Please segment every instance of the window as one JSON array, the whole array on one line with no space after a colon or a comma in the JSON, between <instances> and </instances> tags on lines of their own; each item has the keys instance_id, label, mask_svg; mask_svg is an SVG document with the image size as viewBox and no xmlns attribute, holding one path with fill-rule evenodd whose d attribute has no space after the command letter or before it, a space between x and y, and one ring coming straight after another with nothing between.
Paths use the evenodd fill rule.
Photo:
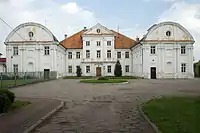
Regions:
<instances>
[{"instance_id":1,"label":"window","mask_svg":"<svg viewBox=\"0 0 200 133\"><path fill-rule=\"evenodd\" d=\"M76 52L76 58L79 59L80 59L80 52Z\"/></svg>"},{"instance_id":2,"label":"window","mask_svg":"<svg viewBox=\"0 0 200 133\"><path fill-rule=\"evenodd\" d=\"M155 46L151 46L151 54L155 54L156 52L156 47Z\"/></svg>"},{"instance_id":3,"label":"window","mask_svg":"<svg viewBox=\"0 0 200 133\"><path fill-rule=\"evenodd\" d=\"M90 50L86 50L86 58L90 58Z\"/></svg>"},{"instance_id":4,"label":"window","mask_svg":"<svg viewBox=\"0 0 200 133\"><path fill-rule=\"evenodd\" d=\"M129 58L129 52L125 52L125 58Z\"/></svg>"},{"instance_id":5,"label":"window","mask_svg":"<svg viewBox=\"0 0 200 133\"><path fill-rule=\"evenodd\" d=\"M50 49L49 46L45 46L44 49L44 55L49 55L50 51L49 53Z\"/></svg>"},{"instance_id":6,"label":"window","mask_svg":"<svg viewBox=\"0 0 200 133\"><path fill-rule=\"evenodd\" d=\"M90 66L86 66L86 73L90 73Z\"/></svg>"},{"instance_id":7,"label":"window","mask_svg":"<svg viewBox=\"0 0 200 133\"><path fill-rule=\"evenodd\" d=\"M111 66L107 66L107 72L110 73L111 73Z\"/></svg>"},{"instance_id":8,"label":"window","mask_svg":"<svg viewBox=\"0 0 200 133\"><path fill-rule=\"evenodd\" d=\"M90 46L90 41L86 41L86 46Z\"/></svg>"},{"instance_id":9,"label":"window","mask_svg":"<svg viewBox=\"0 0 200 133\"><path fill-rule=\"evenodd\" d=\"M68 66L68 73L72 73L72 66Z\"/></svg>"},{"instance_id":10,"label":"window","mask_svg":"<svg viewBox=\"0 0 200 133\"><path fill-rule=\"evenodd\" d=\"M181 72L184 73L186 72L186 63L182 63L181 66Z\"/></svg>"},{"instance_id":11,"label":"window","mask_svg":"<svg viewBox=\"0 0 200 133\"><path fill-rule=\"evenodd\" d=\"M107 50L107 58L111 58L111 50Z\"/></svg>"},{"instance_id":12,"label":"window","mask_svg":"<svg viewBox=\"0 0 200 133\"><path fill-rule=\"evenodd\" d=\"M68 59L72 59L72 52L68 52Z\"/></svg>"},{"instance_id":13,"label":"window","mask_svg":"<svg viewBox=\"0 0 200 133\"><path fill-rule=\"evenodd\" d=\"M100 29L97 29L97 33L100 33Z\"/></svg>"},{"instance_id":14,"label":"window","mask_svg":"<svg viewBox=\"0 0 200 133\"><path fill-rule=\"evenodd\" d=\"M107 46L111 46L111 41L107 41Z\"/></svg>"},{"instance_id":15,"label":"window","mask_svg":"<svg viewBox=\"0 0 200 133\"><path fill-rule=\"evenodd\" d=\"M18 73L18 64L13 64L13 67L14 73Z\"/></svg>"},{"instance_id":16,"label":"window","mask_svg":"<svg viewBox=\"0 0 200 133\"><path fill-rule=\"evenodd\" d=\"M185 54L186 52L186 46L181 46L181 54Z\"/></svg>"},{"instance_id":17,"label":"window","mask_svg":"<svg viewBox=\"0 0 200 133\"><path fill-rule=\"evenodd\" d=\"M166 37L167 35L168 37L171 36L171 31L167 31L166 33Z\"/></svg>"},{"instance_id":18,"label":"window","mask_svg":"<svg viewBox=\"0 0 200 133\"><path fill-rule=\"evenodd\" d=\"M101 44L101 42L99 41L97 41L97 46L100 46Z\"/></svg>"},{"instance_id":19,"label":"window","mask_svg":"<svg viewBox=\"0 0 200 133\"><path fill-rule=\"evenodd\" d=\"M101 56L101 51L99 50L97 50L97 58L100 58Z\"/></svg>"},{"instance_id":20,"label":"window","mask_svg":"<svg viewBox=\"0 0 200 133\"><path fill-rule=\"evenodd\" d=\"M125 72L129 72L129 65L126 65L125 68Z\"/></svg>"},{"instance_id":21,"label":"window","mask_svg":"<svg viewBox=\"0 0 200 133\"><path fill-rule=\"evenodd\" d=\"M13 47L13 55L18 55L18 47Z\"/></svg>"},{"instance_id":22,"label":"window","mask_svg":"<svg viewBox=\"0 0 200 133\"><path fill-rule=\"evenodd\" d=\"M117 58L121 58L121 52L117 52Z\"/></svg>"}]
</instances>

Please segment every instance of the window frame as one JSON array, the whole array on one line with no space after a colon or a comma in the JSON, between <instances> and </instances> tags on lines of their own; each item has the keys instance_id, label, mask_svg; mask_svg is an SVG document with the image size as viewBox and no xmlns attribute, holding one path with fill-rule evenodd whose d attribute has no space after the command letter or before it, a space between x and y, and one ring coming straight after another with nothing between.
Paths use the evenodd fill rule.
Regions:
<instances>
[{"instance_id":1,"label":"window frame","mask_svg":"<svg viewBox=\"0 0 200 133\"><path fill-rule=\"evenodd\" d=\"M68 73L72 73L73 72L72 69L72 65L69 65L68 68Z\"/></svg>"},{"instance_id":2,"label":"window frame","mask_svg":"<svg viewBox=\"0 0 200 133\"><path fill-rule=\"evenodd\" d=\"M150 46L150 53L152 54L156 54L156 46Z\"/></svg>"},{"instance_id":3,"label":"window frame","mask_svg":"<svg viewBox=\"0 0 200 133\"><path fill-rule=\"evenodd\" d=\"M19 50L18 46L14 46L13 49L13 54L14 56L19 55Z\"/></svg>"},{"instance_id":4,"label":"window frame","mask_svg":"<svg viewBox=\"0 0 200 133\"><path fill-rule=\"evenodd\" d=\"M86 50L86 58L90 58L90 50Z\"/></svg>"},{"instance_id":5,"label":"window frame","mask_svg":"<svg viewBox=\"0 0 200 133\"><path fill-rule=\"evenodd\" d=\"M111 46L112 42L111 41L107 41L107 46Z\"/></svg>"},{"instance_id":6,"label":"window frame","mask_svg":"<svg viewBox=\"0 0 200 133\"><path fill-rule=\"evenodd\" d=\"M126 52L125 53L125 58L129 58L130 53L128 51Z\"/></svg>"},{"instance_id":7,"label":"window frame","mask_svg":"<svg viewBox=\"0 0 200 133\"><path fill-rule=\"evenodd\" d=\"M125 71L126 73L130 72L130 66L129 65L125 65Z\"/></svg>"},{"instance_id":8,"label":"window frame","mask_svg":"<svg viewBox=\"0 0 200 133\"><path fill-rule=\"evenodd\" d=\"M97 58L101 58L101 51L99 50L97 50Z\"/></svg>"},{"instance_id":9,"label":"window frame","mask_svg":"<svg viewBox=\"0 0 200 133\"><path fill-rule=\"evenodd\" d=\"M186 46L181 46L181 52L182 56L184 54L186 54ZM184 47L184 48L183 49L183 47Z\"/></svg>"},{"instance_id":10,"label":"window frame","mask_svg":"<svg viewBox=\"0 0 200 133\"><path fill-rule=\"evenodd\" d=\"M121 59L121 52L117 52L117 59ZM120 54L120 58L119 56Z\"/></svg>"},{"instance_id":11,"label":"window frame","mask_svg":"<svg viewBox=\"0 0 200 133\"><path fill-rule=\"evenodd\" d=\"M68 59L72 59L72 52L68 52Z\"/></svg>"},{"instance_id":12,"label":"window frame","mask_svg":"<svg viewBox=\"0 0 200 133\"><path fill-rule=\"evenodd\" d=\"M90 46L90 41L86 41L86 46Z\"/></svg>"},{"instance_id":13,"label":"window frame","mask_svg":"<svg viewBox=\"0 0 200 133\"><path fill-rule=\"evenodd\" d=\"M13 64L13 70L14 74L18 73L19 71L19 65L17 64Z\"/></svg>"},{"instance_id":14,"label":"window frame","mask_svg":"<svg viewBox=\"0 0 200 133\"><path fill-rule=\"evenodd\" d=\"M50 55L50 47L48 46L44 46L44 55Z\"/></svg>"},{"instance_id":15,"label":"window frame","mask_svg":"<svg viewBox=\"0 0 200 133\"><path fill-rule=\"evenodd\" d=\"M76 52L76 59L80 59L80 52Z\"/></svg>"},{"instance_id":16,"label":"window frame","mask_svg":"<svg viewBox=\"0 0 200 133\"><path fill-rule=\"evenodd\" d=\"M90 66L86 66L86 73L90 73Z\"/></svg>"},{"instance_id":17,"label":"window frame","mask_svg":"<svg viewBox=\"0 0 200 133\"><path fill-rule=\"evenodd\" d=\"M186 68L187 64L185 63L181 63L181 73L186 73Z\"/></svg>"},{"instance_id":18,"label":"window frame","mask_svg":"<svg viewBox=\"0 0 200 133\"><path fill-rule=\"evenodd\" d=\"M107 71L108 73L112 73L112 66L110 65L107 66Z\"/></svg>"},{"instance_id":19,"label":"window frame","mask_svg":"<svg viewBox=\"0 0 200 133\"><path fill-rule=\"evenodd\" d=\"M101 46L101 41L97 41L97 46Z\"/></svg>"},{"instance_id":20,"label":"window frame","mask_svg":"<svg viewBox=\"0 0 200 133\"><path fill-rule=\"evenodd\" d=\"M110 58L108 59L112 58L111 51L112 50L107 50L107 58Z\"/></svg>"}]
</instances>

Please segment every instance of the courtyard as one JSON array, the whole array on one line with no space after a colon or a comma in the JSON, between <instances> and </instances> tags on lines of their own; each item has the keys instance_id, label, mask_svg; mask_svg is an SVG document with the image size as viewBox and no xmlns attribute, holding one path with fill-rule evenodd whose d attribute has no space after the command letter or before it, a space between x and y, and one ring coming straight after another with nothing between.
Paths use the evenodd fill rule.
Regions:
<instances>
[{"instance_id":1,"label":"courtyard","mask_svg":"<svg viewBox=\"0 0 200 133\"><path fill-rule=\"evenodd\" d=\"M138 105L153 98L168 95L196 95L200 94L200 79L184 80L151 80L143 79L131 80L126 84L94 84L80 83L80 80L76 79L61 79L57 80L26 86L19 87L11 90L16 94L17 98L18 97L58 99L64 101L65 101L65 107L58 112L36 129L33 133L57 133L61 132L72 133L77 133L81 132L86 133L116 133L120 132L127 133L154 133L154 131L144 118L141 115L138 109Z\"/></svg>"}]
</instances>

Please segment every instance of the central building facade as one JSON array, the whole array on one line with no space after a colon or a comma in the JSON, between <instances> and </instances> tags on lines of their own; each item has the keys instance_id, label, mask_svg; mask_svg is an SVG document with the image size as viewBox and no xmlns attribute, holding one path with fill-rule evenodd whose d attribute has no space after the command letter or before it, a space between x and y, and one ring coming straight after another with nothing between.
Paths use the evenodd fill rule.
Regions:
<instances>
[{"instance_id":1,"label":"central building facade","mask_svg":"<svg viewBox=\"0 0 200 133\"><path fill-rule=\"evenodd\" d=\"M85 76L114 76L114 72L116 61L119 60L121 64L122 68L122 75L125 76L131 76L132 66L131 50L131 46L135 45L136 43L137 42L119 33L112 30L110 30L103 26L99 24L96 24L96 25L89 29L84 28L83 30L60 42L66 49L66 70L67 68L66 75L69 76L76 76L77 67L80 67L82 70L82 75Z\"/></svg>"}]
</instances>

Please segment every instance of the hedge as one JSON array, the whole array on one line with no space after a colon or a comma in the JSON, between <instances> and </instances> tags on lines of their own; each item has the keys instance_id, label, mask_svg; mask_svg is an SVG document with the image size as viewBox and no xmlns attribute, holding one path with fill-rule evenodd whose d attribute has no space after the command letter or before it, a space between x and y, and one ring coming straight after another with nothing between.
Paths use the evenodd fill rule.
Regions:
<instances>
[{"instance_id":1,"label":"hedge","mask_svg":"<svg viewBox=\"0 0 200 133\"><path fill-rule=\"evenodd\" d=\"M4 89L0 89L0 113L3 113L8 111L15 99L15 94L14 93L9 91L10 90Z\"/></svg>"}]
</instances>

